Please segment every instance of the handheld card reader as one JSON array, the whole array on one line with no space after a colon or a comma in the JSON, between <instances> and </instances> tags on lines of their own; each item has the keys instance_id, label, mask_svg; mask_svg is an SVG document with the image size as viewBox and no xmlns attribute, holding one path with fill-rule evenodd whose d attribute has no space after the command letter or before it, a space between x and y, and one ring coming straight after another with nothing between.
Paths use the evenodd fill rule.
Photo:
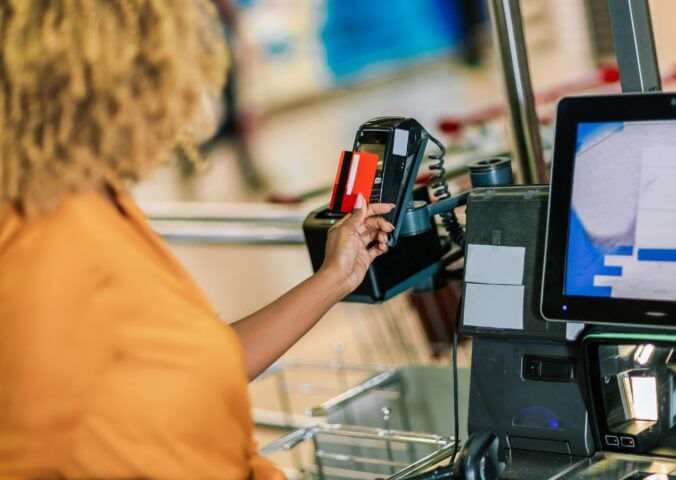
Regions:
<instances>
[{"instance_id":1,"label":"handheld card reader","mask_svg":"<svg viewBox=\"0 0 676 480\"><path fill-rule=\"evenodd\" d=\"M303 223L303 231L314 271L322 267L329 228L353 210L358 194L363 195L367 203L392 203L396 207L383 217L396 228L388 234L389 252L375 259L362 283L355 291L343 300L355 302L376 303L386 300L434 275L445 250L430 214L425 211L413 229L405 219L409 210L418 203L413 201L413 189L416 176L423 158L426 145L430 136L416 120L403 117L378 117L363 123L357 131L352 151L342 151L335 179L330 204L311 212Z\"/></svg>"},{"instance_id":2,"label":"handheld card reader","mask_svg":"<svg viewBox=\"0 0 676 480\"><path fill-rule=\"evenodd\" d=\"M415 119L400 117L379 117L368 121L359 127L355 139L353 150L342 152L332 194L329 210L335 214L350 213L360 192L368 203L392 203L396 207L383 217L396 227L389 235L389 246L395 246L400 235L403 219L408 205L413 199L413 187L424 153L429 136L425 129Z\"/></svg>"},{"instance_id":3,"label":"handheld card reader","mask_svg":"<svg viewBox=\"0 0 676 480\"><path fill-rule=\"evenodd\" d=\"M414 198L414 184L428 140L434 141L440 153L430 156L436 166L435 182L431 185L437 198L451 197L445 186L443 196L438 196L436 188L445 183L445 172L443 168L443 145L429 135L415 119L401 117L377 117L362 124L357 131L352 151L344 151L341 155L329 206L322 207L310 213L302 225L314 272L322 267L328 230L343 216L351 212L360 192L368 203L392 203L395 208L383 217L396 227L388 236L389 252L375 259L361 285L343 300L356 302L377 303L388 299L428 279L438 271L441 259L451 246L440 239L433 216L440 212L427 207L427 203ZM421 190L427 197L427 188Z\"/></svg>"}]
</instances>

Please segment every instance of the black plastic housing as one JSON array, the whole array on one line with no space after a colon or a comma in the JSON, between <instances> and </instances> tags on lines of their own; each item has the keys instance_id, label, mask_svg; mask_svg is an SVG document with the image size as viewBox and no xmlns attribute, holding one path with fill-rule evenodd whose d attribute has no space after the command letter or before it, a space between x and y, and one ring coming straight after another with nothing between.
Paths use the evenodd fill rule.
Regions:
<instances>
[{"instance_id":1,"label":"black plastic housing","mask_svg":"<svg viewBox=\"0 0 676 480\"><path fill-rule=\"evenodd\" d=\"M443 254L442 244L435 224L430 220L430 228L427 232L413 236L400 236L396 246L390 248L386 255L379 256L370 267L362 284L351 294L345 297L344 301L363 303L378 303L388 299L419 283L436 272L439 261ZM313 269L315 273L321 266L324 260L326 242L328 231L343 215L329 211L326 206L309 213L303 224L303 230Z\"/></svg>"},{"instance_id":2,"label":"black plastic housing","mask_svg":"<svg viewBox=\"0 0 676 480\"><path fill-rule=\"evenodd\" d=\"M413 199L412 194L416 176L419 170L429 136L427 132L415 119L403 117L391 117L387 116L374 118L361 125L357 132L353 148L354 151L361 151L368 146L379 144L383 151L379 154L382 171L376 171L376 182L373 187L369 203L391 203L395 205L394 209L383 216L386 220L394 225L394 231L388 234L390 247L396 245L408 204ZM407 140L396 148L398 134Z\"/></svg>"}]
</instances>

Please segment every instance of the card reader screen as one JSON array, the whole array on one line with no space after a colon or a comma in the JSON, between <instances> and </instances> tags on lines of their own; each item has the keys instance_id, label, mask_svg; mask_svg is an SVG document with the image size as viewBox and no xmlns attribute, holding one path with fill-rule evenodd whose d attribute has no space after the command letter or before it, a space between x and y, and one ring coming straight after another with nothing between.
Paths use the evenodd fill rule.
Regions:
<instances>
[{"instance_id":1,"label":"card reader screen","mask_svg":"<svg viewBox=\"0 0 676 480\"><path fill-rule=\"evenodd\" d=\"M378 131L363 131L360 135L356 151L378 154L378 160L371 197L369 203L377 203L381 201L382 197L382 188L384 164L385 153L389 136L386 132Z\"/></svg>"},{"instance_id":2,"label":"card reader screen","mask_svg":"<svg viewBox=\"0 0 676 480\"><path fill-rule=\"evenodd\" d=\"M566 267L564 293L568 295L672 301L676 299L676 180L676 120L584 123L578 123L566 256Z\"/></svg>"},{"instance_id":3,"label":"card reader screen","mask_svg":"<svg viewBox=\"0 0 676 480\"><path fill-rule=\"evenodd\" d=\"M379 161L377 166L378 170L382 172L384 154L386 145L381 144L360 144L357 151L377 154L379 158Z\"/></svg>"}]
</instances>

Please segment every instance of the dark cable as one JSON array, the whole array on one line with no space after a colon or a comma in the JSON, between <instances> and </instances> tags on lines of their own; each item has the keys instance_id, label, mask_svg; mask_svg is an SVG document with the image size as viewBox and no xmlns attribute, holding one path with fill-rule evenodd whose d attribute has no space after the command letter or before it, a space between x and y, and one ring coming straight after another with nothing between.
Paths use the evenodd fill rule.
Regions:
<instances>
[{"instance_id":1,"label":"dark cable","mask_svg":"<svg viewBox=\"0 0 676 480\"><path fill-rule=\"evenodd\" d=\"M453 370L453 391L454 413L454 437L455 441L450 463L450 464L454 466L455 458L458 452L459 434L459 418L458 385L458 371L457 362L458 342L461 313L462 309L463 297L461 296L458 302L458 306L455 319L453 338L453 348L452 352Z\"/></svg>"},{"instance_id":2,"label":"dark cable","mask_svg":"<svg viewBox=\"0 0 676 480\"><path fill-rule=\"evenodd\" d=\"M444 164L444 158L446 150L443 144L437 139L429 134L429 138L437 147L440 152L433 154L429 154L427 157L435 162L429 167L433 174L428 181L434 197L439 201L452 197L446 179L446 170ZM456 314L453 336L453 346L452 353L454 420L454 445L451 457L450 465L454 464L455 458L458 452L459 434L458 370L457 364L458 342L460 323L460 317L462 309L462 297L460 297ZM456 216L454 211L440 213L443 225L452 239L464 250L465 244L465 233Z\"/></svg>"},{"instance_id":3,"label":"dark cable","mask_svg":"<svg viewBox=\"0 0 676 480\"><path fill-rule=\"evenodd\" d=\"M446 170L444 164L444 158L446 151L444 145L437 139L429 134L429 138L439 149L439 153L427 155L429 159L435 161L429 168L433 173L429 180L429 184L432 190L433 195L440 201L452 197L446 179ZM440 216L444 227L455 242L463 249L465 245L464 230L460 224L454 211L441 213Z\"/></svg>"}]
</instances>

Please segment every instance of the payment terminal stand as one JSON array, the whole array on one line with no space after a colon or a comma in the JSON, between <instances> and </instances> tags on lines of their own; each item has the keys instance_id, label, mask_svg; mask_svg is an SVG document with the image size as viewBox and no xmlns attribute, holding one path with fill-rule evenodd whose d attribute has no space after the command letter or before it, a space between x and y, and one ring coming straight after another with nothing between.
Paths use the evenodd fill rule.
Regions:
<instances>
[{"instance_id":1,"label":"payment terminal stand","mask_svg":"<svg viewBox=\"0 0 676 480\"><path fill-rule=\"evenodd\" d=\"M467 206L467 245L462 325L462 334L473 337L468 432L493 431L498 435L507 466L501 478L548 478L592 454L595 450L585 384L586 375L581 347L577 337L580 331L565 324L545 322L539 313L539 291L547 216L548 186L534 185L476 189L469 195Z\"/></svg>"}]
</instances>

